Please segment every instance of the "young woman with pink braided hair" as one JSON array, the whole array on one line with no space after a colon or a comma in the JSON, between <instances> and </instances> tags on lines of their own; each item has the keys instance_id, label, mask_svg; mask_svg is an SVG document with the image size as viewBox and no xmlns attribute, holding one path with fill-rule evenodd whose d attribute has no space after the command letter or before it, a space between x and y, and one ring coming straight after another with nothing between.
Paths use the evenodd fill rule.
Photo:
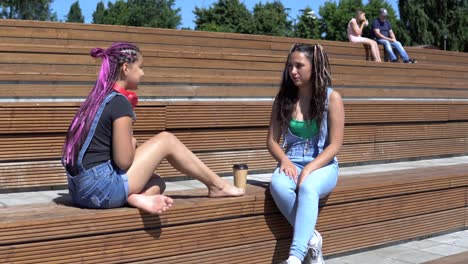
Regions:
<instances>
[{"instance_id":1,"label":"young woman with pink braided hair","mask_svg":"<svg viewBox=\"0 0 468 264\"><path fill-rule=\"evenodd\" d=\"M69 127L63 149L62 163L66 170L68 179L68 188L73 201L77 206L85 208L114 208L129 204L150 213L159 214L172 206L174 200L161 194L165 186L161 178L153 172L164 158L178 170L199 180L207 186L209 197L242 196L244 191L223 180L213 172L189 150L173 135L167 132L159 133L137 147L137 142L133 135L133 123L136 119L133 109L137 102L137 97L134 91L144 74L142 67L143 57L138 47L129 43L114 43L107 49L95 48L91 50L90 56L103 59L98 79L90 93L79 109Z\"/></svg>"}]
</instances>

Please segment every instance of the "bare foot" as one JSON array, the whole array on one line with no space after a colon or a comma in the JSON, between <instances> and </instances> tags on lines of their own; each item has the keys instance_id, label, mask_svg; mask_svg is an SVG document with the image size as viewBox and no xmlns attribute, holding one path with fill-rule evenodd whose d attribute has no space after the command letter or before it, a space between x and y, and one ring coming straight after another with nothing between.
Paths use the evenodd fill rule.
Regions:
<instances>
[{"instance_id":1,"label":"bare foot","mask_svg":"<svg viewBox=\"0 0 468 264\"><path fill-rule=\"evenodd\" d=\"M174 202L172 198L162 195L151 195L137 194L133 194L128 197L129 204L133 206L143 210L151 214L160 214L168 209L172 206Z\"/></svg>"},{"instance_id":2,"label":"bare foot","mask_svg":"<svg viewBox=\"0 0 468 264\"><path fill-rule=\"evenodd\" d=\"M224 184L222 188L218 188L214 186L210 187L209 190L208 196L212 198L219 197L234 197L243 196L245 193L244 189L239 188L229 183L224 181Z\"/></svg>"}]
</instances>

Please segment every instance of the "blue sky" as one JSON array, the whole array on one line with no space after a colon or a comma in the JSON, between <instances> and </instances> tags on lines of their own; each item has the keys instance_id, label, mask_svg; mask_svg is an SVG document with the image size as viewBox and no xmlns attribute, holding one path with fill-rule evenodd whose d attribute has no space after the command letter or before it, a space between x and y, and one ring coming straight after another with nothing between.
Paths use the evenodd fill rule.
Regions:
<instances>
[{"instance_id":1,"label":"blue sky","mask_svg":"<svg viewBox=\"0 0 468 264\"><path fill-rule=\"evenodd\" d=\"M194 28L194 15L192 12L196 6L201 7L208 7L213 3L218 1L216 0L176 0L176 7L181 8L182 22L181 27L185 27ZM299 10L309 6L318 13L319 6L323 6L324 2L331 0L288 0L290 1L281 0L284 6L291 9L289 13L290 16L296 18L299 12ZM58 18L62 21L69 11L71 4L77 0L53 0L52 7L53 11L57 12ZM91 23L92 19L92 14L96 8L96 6L99 1L95 0L79 0L79 4L85 17L85 23ZM270 2L274 0L240 0L246 5L249 10L252 10L254 5L259 2L265 3ZM392 5L398 15L397 0L388 0ZM106 7L108 0L104 0ZM366 4L368 0L364 0L363 3ZM110 0L113 2L116 0Z\"/></svg>"}]
</instances>

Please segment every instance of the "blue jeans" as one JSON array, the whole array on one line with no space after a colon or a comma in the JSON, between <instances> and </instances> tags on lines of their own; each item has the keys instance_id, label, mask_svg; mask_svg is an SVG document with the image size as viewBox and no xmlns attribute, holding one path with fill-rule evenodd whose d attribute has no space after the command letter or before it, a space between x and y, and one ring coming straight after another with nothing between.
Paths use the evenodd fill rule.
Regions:
<instances>
[{"instance_id":1,"label":"blue jeans","mask_svg":"<svg viewBox=\"0 0 468 264\"><path fill-rule=\"evenodd\" d=\"M270 189L271 194L278 208L288 221L294 228L293 239L289 254L297 257L301 260L303 260L307 252L308 241L314 236L314 231L318 216L319 203L319 199L329 194L333 190L336 185L338 176L338 162L332 161L331 163L311 173L303 182L298 190L295 182L283 172L280 173L278 167L274 172L271 180ZM304 156L294 156L289 159L295 164L299 175L306 164L314 159L306 155Z\"/></svg>"},{"instance_id":2,"label":"blue jeans","mask_svg":"<svg viewBox=\"0 0 468 264\"><path fill-rule=\"evenodd\" d=\"M403 62L407 63L409 61L409 57L405 50L399 41L391 42L387 40L383 39L377 39L377 42L382 45L383 45L386 52L390 58L390 62L391 60L392 62L397 60L397 57L393 51L393 48L395 48L401 57L403 61Z\"/></svg>"}]
</instances>

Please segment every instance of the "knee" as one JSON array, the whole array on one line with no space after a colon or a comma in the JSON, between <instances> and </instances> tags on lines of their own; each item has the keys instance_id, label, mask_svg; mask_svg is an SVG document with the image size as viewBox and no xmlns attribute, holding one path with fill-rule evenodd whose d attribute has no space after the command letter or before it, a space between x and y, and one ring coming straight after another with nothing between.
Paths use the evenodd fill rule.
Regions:
<instances>
[{"instance_id":1,"label":"knee","mask_svg":"<svg viewBox=\"0 0 468 264\"><path fill-rule=\"evenodd\" d=\"M309 183L310 184L301 184L301 186L299 188L299 197L306 197L309 199L319 199L319 191L317 187L317 185Z\"/></svg>"},{"instance_id":2,"label":"knee","mask_svg":"<svg viewBox=\"0 0 468 264\"><path fill-rule=\"evenodd\" d=\"M271 179L270 186L269 186L271 194L274 196L278 196L279 194L288 190L290 190L289 185L290 187L288 180L292 180L289 177L284 174L284 172L279 173L279 168L277 168L273 174L272 178Z\"/></svg>"},{"instance_id":3,"label":"knee","mask_svg":"<svg viewBox=\"0 0 468 264\"><path fill-rule=\"evenodd\" d=\"M147 141L149 146L151 146L154 150L164 154L165 155L169 154L180 145L180 141L178 140L176 136L169 132L163 131L154 136Z\"/></svg>"},{"instance_id":4,"label":"knee","mask_svg":"<svg viewBox=\"0 0 468 264\"><path fill-rule=\"evenodd\" d=\"M385 47L390 47L391 45L389 41L387 40L379 40L379 42L377 42Z\"/></svg>"},{"instance_id":5,"label":"knee","mask_svg":"<svg viewBox=\"0 0 468 264\"><path fill-rule=\"evenodd\" d=\"M175 142L173 141L179 140L176 137L176 136L169 132L165 131L163 131L153 137L154 140L156 140L167 143L171 144Z\"/></svg>"},{"instance_id":6,"label":"knee","mask_svg":"<svg viewBox=\"0 0 468 264\"><path fill-rule=\"evenodd\" d=\"M161 138L170 140L176 137L170 132L164 131L161 132L155 136L161 137Z\"/></svg>"},{"instance_id":7,"label":"knee","mask_svg":"<svg viewBox=\"0 0 468 264\"><path fill-rule=\"evenodd\" d=\"M396 41L392 43L391 42L391 47L395 48L395 49L399 50L403 49L403 48L400 42Z\"/></svg>"},{"instance_id":8,"label":"knee","mask_svg":"<svg viewBox=\"0 0 468 264\"><path fill-rule=\"evenodd\" d=\"M274 172L271 179L270 186L269 185L271 193L275 192L281 188L282 182L281 176L283 176L279 173L279 169L277 168Z\"/></svg>"}]
</instances>

